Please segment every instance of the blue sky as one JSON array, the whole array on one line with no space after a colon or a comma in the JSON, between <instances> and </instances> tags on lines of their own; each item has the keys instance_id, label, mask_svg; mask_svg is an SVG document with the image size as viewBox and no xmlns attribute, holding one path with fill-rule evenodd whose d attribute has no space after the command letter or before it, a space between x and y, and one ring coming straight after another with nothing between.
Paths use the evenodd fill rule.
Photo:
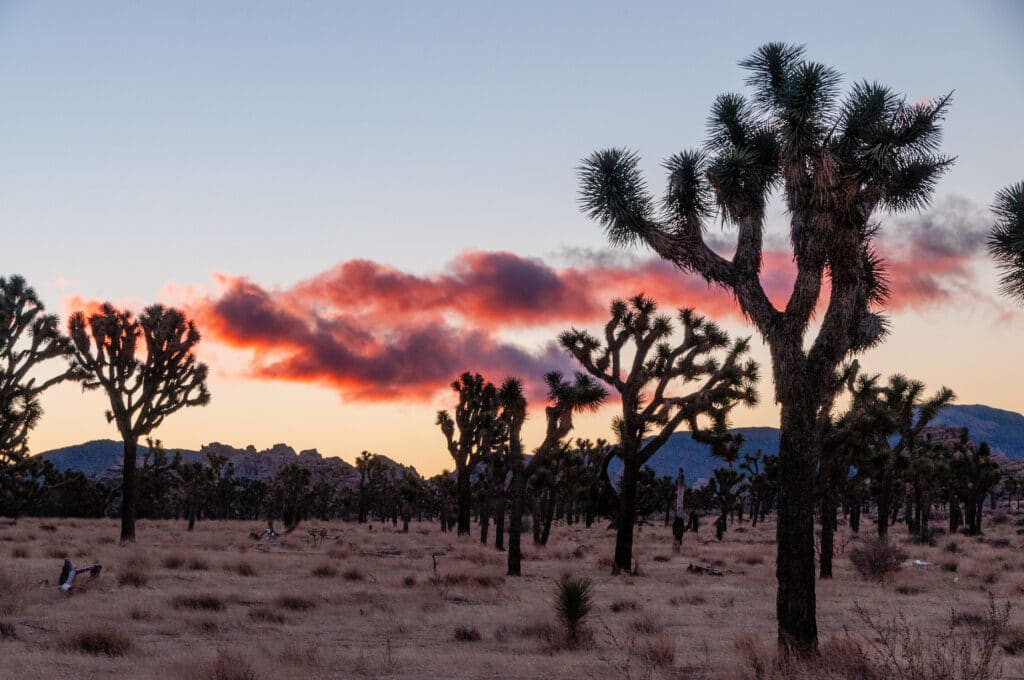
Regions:
<instances>
[{"instance_id":1,"label":"blue sky","mask_svg":"<svg viewBox=\"0 0 1024 680\"><path fill-rule=\"evenodd\" d=\"M642 152L654 189L661 187L660 159L701 142L708 106L719 92L743 89L737 61L770 39L807 44L809 56L835 66L849 78L884 81L914 100L956 90L943 148L959 160L937 191L986 205L998 188L1021 178L1024 143L1018 121L1024 106L1024 2L873 2L852 3L766 3L436 2L351 3L333 2L0 2L0 220L4 235L0 273L23 273L55 312L66 295L150 302L169 285L210 286L213 272L247 276L267 286L285 286L349 259L363 256L413 272L435 272L459 252L475 248L546 257L567 247L604 248L603 235L577 211L574 167L596 148L625 144ZM78 431L45 426L44 442L81 439ZM70 391L50 400L57 414L70 410Z\"/></svg>"}]
</instances>

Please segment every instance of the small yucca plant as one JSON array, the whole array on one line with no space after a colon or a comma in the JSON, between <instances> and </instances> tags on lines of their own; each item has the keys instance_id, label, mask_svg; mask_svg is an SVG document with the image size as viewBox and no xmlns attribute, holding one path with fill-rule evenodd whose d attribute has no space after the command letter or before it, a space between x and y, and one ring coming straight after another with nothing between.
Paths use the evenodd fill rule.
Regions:
<instances>
[{"instance_id":1,"label":"small yucca plant","mask_svg":"<svg viewBox=\"0 0 1024 680\"><path fill-rule=\"evenodd\" d=\"M557 615L564 626L568 642L572 644L578 641L584 620L592 609L592 599L593 585L591 580L585 577L578 577L564 576L558 580L554 602Z\"/></svg>"}]
</instances>

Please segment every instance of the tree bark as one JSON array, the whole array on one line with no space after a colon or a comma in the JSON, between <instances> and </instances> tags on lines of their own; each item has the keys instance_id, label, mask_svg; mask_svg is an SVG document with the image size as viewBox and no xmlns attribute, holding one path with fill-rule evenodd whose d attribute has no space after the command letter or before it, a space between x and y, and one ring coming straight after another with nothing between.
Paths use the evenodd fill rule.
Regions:
<instances>
[{"instance_id":1,"label":"tree bark","mask_svg":"<svg viewBox=\"0 0 1024 680\"><path fill-rule=\"evenodd\" d=\"M620 570L624 570L629 574L632 569L632 549L635 518L637 487L639 476L639 465L635 463L632 456L624 457L624 464L622 480L620 491L620 504L619 513L616 523L616 543L613 570L613 574L617 574Z\"/></svg>"},{"instance_id":2,"label":"tree bark","mask_svg":"<svg viewBox=\"0 0 1024 680\"><path fill-rule=\"evenodd\" d=\"M480 511L480 541L482 545L486 546L488 542L488 533L490 521L490 507L491 499L488 498L482 501Z\"/></svg>"},{"instance_id":3,"label":"tree bark","mask_svg":"<svg viewBox=\"0 0 1024 680\"><path fill-rule=\"evenodd\" d=\"M827 489L823 496L821 504L821 528L819 578L833 578L833 569L834 535L837 525L837 510L834 497Z\"/></svg>"},{"instance_id":4,"label":"tree bark","mask_svg":"<svg viewBox=\"0 0 1024 680\"><path fill-rule=\"evenodd\" d=\"M548 541L553 520L555 513L555 507L557 496L555 489L549 490L547 506L544 518L544 524L541 536L540 544L545 547Z\"/></svg>"},{"instance_id":5,"label":"tree bark","mask_svg":"<svg viewBox=\"0 0 1024 680\"><path fill-rule=\"evenodd\" d=\"M509 521L508 550L507 561L507 576L521 576L521 546L522 518L525 502L525 488L526 484L525 473L519 469L513 472L510 488L511 502Z\"/></svg>"},{"instance_id":6,"label":"tree bark","mask_svg":"<svg viewBox=\"0 0 1024 680\"><path fill-rule=\"evenodd\" d=\"M801 656L813 653L817 647L814 535L814 492L817 445L815 433L815 417L817 404L813 403L811 386L796 384L782 402L780 429L779 480L777 507L777 613L779 645Z\"/></svg>"},{"instance_id":7,"label":"tree bark","mask_svg":"<svg viewBox=\"0 0 1024 680\"><path fill-rule=\"evenodd\" d=\"M137 440L126 438L124 442L123 477L122 494L121 529L120 542L135 542L135 526L138 496L136 480Z\"/></svg>"},{"instance_id":8,"label":"tree bark","mask_svg":"<svg viewBox=\"0 0 1024 680\"><path fill-rule=\"evenodd\" d=\"M470 534L471 528L471 500L470 469L467 464L458 468L457 475L457 534L461 536Z\"/></svg>"},{"instance_id":9,"label":"tree bark","mask_svg":"<svg viewBox=\"0 0 1024 680\"><path fill-rule=\"evenodd\" d=\"M498 499L495 516L495 549L501 551L505 551L504 530L504 524L506 509L506 501L503 496Z\"/></svg>"}]
</instances>

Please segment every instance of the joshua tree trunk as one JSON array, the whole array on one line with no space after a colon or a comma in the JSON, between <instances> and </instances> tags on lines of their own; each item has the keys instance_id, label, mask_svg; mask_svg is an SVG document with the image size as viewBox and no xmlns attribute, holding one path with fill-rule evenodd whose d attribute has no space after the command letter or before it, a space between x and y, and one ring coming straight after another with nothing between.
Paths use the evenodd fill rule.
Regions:
<instances>
[{"instance_id":1,"label":"joshua tree trunk","mask_svg":"<svg viewBox=\"0 0 1024 680\"><path fill-rule=\"evenodd\" d=\"M480 541L482 545L486 546L488 542L488 534L490 519L489 515L491 499L486 499L481 503L479 520L480 522Z\"/></svg>"},{"instance_id":2,"label":"joshua tree trunk","mask_svg":"<svg viewBox=\"0 0 1024 680\"><path fill-rule=\"evenodd\" d=\"M192 498L188 502L188 507L187 511L188 517L188 524L187 531L193 531L195 527L197 511L196 503Z\"/></svg>"},{"instance_id":3,"label":"joshua tree trunk","mask_svg":"<svg viewBox=\"0 0 1024 680\"><path fill-rule=\"evenodd\" d=\"M837 510L834 497L827 489L823 496L821 504L821 528L819 578L829 578L833 577L832 568L834 545L834 533L837 526Z\"/></svg>"},{"instance_id":4,"label":"joshua tree trunk","mask_svg":"<svg viewBox=\"0 0 1024 680\"><path fill-rule=\"evenodd\" d=\"M555 513L555 508L556 494L553 488L548 493L548 497L545 515L544 516L544 524L540 542L541 545L546 546L549 538L551 527Z\"/></svg>"},{"instance_id":5,"label":"joshua tree trunk","mask_svg":"<svg viewBox=\"0 0 1024 680\"><path fill-rule=\"evenodd\" d=\"M135 542L135 525L137 506L136 464L137 458L137 441L129 437L124 438L124 448L123 471L121 526L120 542Z\"/></svg>"},{"instance_id":6,"label":"joshua tree trunk","mask_svg":"<svg viewBox=\"0 0 1024 680\"><path fill-rule=\"evenodd\" d=\"M639 465L632 461L632 456L625 456L620 495L620 508L616 523L617 529L613 573L617 573L621 570L625 570L628 574L632 569L632 549L636 507L637 485L639 478Z\"/></svg>"},{"instance_id":7,"label":"joshua tree trunk","mask_svg":"<svg viewBox=\"0 0 1024 680\"><path fill-rule=\"evenodd\" d=\"M852 497L850 506L849 519L848 521L850 529L853 533L859 533L859 527L861 512L861 500L859 494L854 494Z\"/></svg>"},{"instance_id":8,"label":"joshua tree trunk","mask_svg":"<svg viewBox=\"0 0 1024 680\"><path fill-rule=\"evenodd\" d=\"M779 462L779 481L777 507L777 610L779 642L783 647L803 652L813 649L817 643L814 557L814 484L816 451L815 420L817 405L810 397L813 393L808 385L791 385L788 398L782 399ZM775 376L785 375L793 372L777 370Z\"/></svg>"},{"instance_id":9,"label":"joshua tree trunk","mask_svg":"<svg viewBox=\"0 0 1024 680\"><path fill-rule=\"evenodd\" d=\"M497 502L495 517L495 548L499 551L505 551L504 532L504 524L506 509L506 502L504 497L500 497Z\"/></svg>"},{"instance_id":10,"label":"joshua tree trunk","mask_svg":"<svg viewBox=\"0 0 1024 680\"><path fill-rule=\"evenodd\" d=\"M458 467L457 476L457 534L461 536L470 534L471 528L471 496L470 475L471 471L468 465Z\"/></svg>"},{"instance_id":11,"label":"joshua tree trunk","mask_svg":"<svg viewBox=\"0 0 1024 680\"><path fill-rule=\"evenodd\" d=\"M521 546L522 518L525 502L526 485L525 474L519 470L515 470L512 475L511 488L511 497L509 522L507 576L521 576Z\"/></svg>"},{"instance_id":12,"label":"joshua tree trunk","mask_svg":"<svg viewBox=\"0 0 1024 680\"><path fill-rule=\"evenodd\" d=\"M919 536L920 543L931 543L931 534L929 526L931 507L931 497L930 492L924 492L919 506L920 518L918 522Z\"/></svg>"}]
</instances>

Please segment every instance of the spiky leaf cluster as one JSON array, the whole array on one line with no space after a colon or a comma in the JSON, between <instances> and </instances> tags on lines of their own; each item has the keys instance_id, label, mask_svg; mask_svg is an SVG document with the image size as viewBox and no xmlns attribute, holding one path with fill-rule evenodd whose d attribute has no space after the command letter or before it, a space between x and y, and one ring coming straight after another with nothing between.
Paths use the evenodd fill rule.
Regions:
<instances>
[{"instance_id":1,"label":"spiky leaf cluster","mask_svg":"<svg viewBox=\"0 0 1024 680\"><path fill-rule=\"evenodd\" d=\"M1001 272L1000 284L1002 293L1024 305L1024 181L1000 190L996 197L992 208L998 219L989 235L987 243L989 252L996 262Z\"/></svg>"}]
</instances>

